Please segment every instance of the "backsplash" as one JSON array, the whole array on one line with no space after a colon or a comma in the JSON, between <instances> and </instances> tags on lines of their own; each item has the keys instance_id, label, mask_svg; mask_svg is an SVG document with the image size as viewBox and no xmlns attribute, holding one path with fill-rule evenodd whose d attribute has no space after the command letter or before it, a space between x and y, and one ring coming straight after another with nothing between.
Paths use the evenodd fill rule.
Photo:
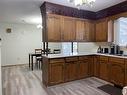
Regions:
<instances>
[{"instance_id":1,"label":"backsplash","mask_svg":"<svg viewBox=\"0 0 127 95\"><path fill-rule=\"evenodd\" d=\"M81 52L97 52L98 47L101 46L103 48L109 48L109 47L111 43L103 42L96 43L94 42L90 42L86 43L78 43L78 48L77 46L79 54ZM54 49L61 49L62 52L62 43L49 43L49 47L51 50L52 52L53 50ZM42 44L42 46L43 46L43 45Z\"/></svg>"}]
</instances>

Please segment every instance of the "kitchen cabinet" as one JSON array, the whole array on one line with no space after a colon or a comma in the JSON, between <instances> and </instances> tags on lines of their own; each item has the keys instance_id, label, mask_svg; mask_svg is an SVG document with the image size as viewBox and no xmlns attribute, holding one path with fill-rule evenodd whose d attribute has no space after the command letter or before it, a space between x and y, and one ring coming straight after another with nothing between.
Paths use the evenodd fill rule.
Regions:
<instances>
[{"instance_id":1,"label":"kitchen cabinet","mask_svg":"<svg viewBox=\"0 0 127 95\"><path fill-rule=\"evenodd\" d=\"M85 29L85 25L84 20L76 20L76 40L79 41L86 41L86 37L84 36L86 36L85 31L86 33Z\"/></svg>"},{"instance_id":2,"label":"kitchen cabinet","mask_svg":"<svg viewBox=\"0 0 127 95\"><path fill-rule=\"evenodd\" d=\"M84 57L79 57L78 66L78 79L79 79L83 78L88 77L88 66L89 68L88 57L86 56L82 56Z\"/></svg>"},{"instance_id":3,"label":"kitchen cabinet","mask_svg":"<svg viewBox=\"0 0 127 95\"><path fill-rule=\"evenodd\" d=\"M72 57L70 58L66 58L65 61L66 61L65 70L66 75L65 76L65 81L70 81L78 79L77 78L78 71L77 73L78 67L77 68L78 64L78 58L76 57Z\"/></svg>"},{"instance_id":4,"label":"kitchen cabinet","mask_svg":"<svg viewBox=\"0 0 127 95\"><path fill-rule=\"evenodd\" d=\"M109 70L108 57L104 56L100 56L100 63L99 67L100 67L99 73L99 77L104 80L109 81Z\"/></svg>"},{"instance_id":5,"label":"kitchen cabinet","mask_svg":"<svg viewBox=\"0 0 127 95\"><path fill-rule=\"evenodd\" d=\"M68 17L62 16L62 21L61 25L62 23L61 27L62 39L63 43L64 42L68 41L66 42L71 41L69 42L73 41L76 41L76 31L75 33L76 29L76 23L74 18L70 17Z\"/></svg>"},{"instance_id":6,"label":"kitchen cabinet","mask_svg":"<svg viewBox=\"0 0 127 95\"><path fill-rule=\"evenodd\" d=\"M88 66L89 71L88 72L88 76L91 77L94 75L94 56L88 56L88 60L89 68Z\"/></svg>"},{"instance_id":7,"label":"kitchen cabinet","mask_svg":"<svg viewBox=\"0 0 127 95\"><path fill-rule=\"evenodd\" d=\"M51 85L60 83L64 82L64 59L54 59L56 60L52 59L51 58L49 65L49 84Z\"/></svg>"},{"instance_id":8,"label":"kitchen cabinet","mask_svg":"<svg viewBox=\"0 0 127 95\"><path fill-rule=\"evenodd\" d=\"M95 25L94 21L85 19L80 19L72 17L63 16L54 14L47 14L47 16L43 31L43 39L44 41L53 42L76 42L74 41L81 42L94 42L95 40Z\"/></svg>"},{"instance_id":9,"label":"kitchen cabinet","mask_svg":"<svg viewBox=\"0 0 127 95\"><path fill-rule=\"evenodd\" d=\"M61 17L57 15L50 14L49 16L48 14L47 21L47 36L48 34L47 38L49 42L54 42L61 41Z\"/></svg>"},{"instance_id":10,"label":"kitchen cabinet","mask_svg":"<svg viewBox=\"0 0 127 95\"><path fill-rule=\"evenodd\" d=\"M108 32L108 23L107 19L102 19L97 21L96 22L96 42L107 42Z\"/></svg>"},{"instance_id":11,"label":"kitchen cabinet","mask_svg":"<svg viewBox=\"0 0 127 95\"><path fill-rule=\"evenodd\" d=\"M85 22L85 38L86 42L94 42L95 40L95 25L94 21L89 20L85 20L84 24Z\"/></svg>"},{"instance_id":12,"label":"kitchen cabinet","mask_svg":"<svg viewBox=\"0 0 127 95\"><path fill-rule=\"evenodd\" d=\"M120 86L124 86L124 82L125 72L125 68L124 59L111 57L109 58L110 70L110 74L109 72L110 76L110 82L114 83L115 84Z\"/></svg>"},{"instance_id":13,"label":"kitchen cabinet","mask_svg":"<svg viewBox=\"0 0 127 95\"><path fill-rule=\"evenodd\" d=\"M99 77L99 73L100 61L100 56L94 56L94 75L95 77Z\"/></svg>"},{"instance_id":14,"label":"kitchen cabinet","mask_svg":"<svg viewBox=\"0 0 127 95\"><path fill-rule=\"evenodd\" d=\"M95 32L93 31L95 30L94 27L95 29L94 25L95 25L93 21L88 20L84 20L78 19L76 21L76 41L80 41L83 42L81 41L88 42L92 42L96 39L94 39L95 37L94 36Z\"/></svg>"},{"instance_id":15,"label":"kitchen cabinet","mask_svg":"<svg viewBox=\"0 0 127 95\"><path fill-rule=\"evenodd\" d=\"M125 87L127 84L127 58L125 61Z\"/></svg>"},{"instance_id":16,"label":"kitchen cabinet","mask_svg":"<svg viewBox=\"0 0 127 95\"><path fill-rule=\"evenodd\" d=\"M127 59L125 59L125 87L127 84Z\"/></svg>"},{"instance_id":17,"label":"kitchen cabinet","mask_svg":"<svg viewBox=\"0 0 127 95\"><path fill-rule=\"evenodd\" d=\"M108 18L103 18L105 19L101 19L96 21L95 30L96 31L95 36L96 42L113 42L114 38L114 34L113 36L114 32L113 33L114 29L113 26L114 28L114 22L112 20L108 20Z\"/></svg>"},{"instance_id":18,"label":"kitchen cabinet","mask_svg":"<svg viewBox=\"0 0 127 95\"><path fill-rule=\"evenodd\" d=\"M46 20L44 21L43 36L43 41L47 42L76 42L74 41L81 42L112 42L113 40L113 23L115 23L107 18L106 18L98 20L92 20L76 18L72 17L64 16L53 14L47 14L46 16Z\"/></svg>"},{"instance_id":19,"label":"kitchen cabinet","mask_svg":"<svg viewBox=\"0 0 127 95\"><path fill-rule=\"evenodd\" d=\"M54 84L64 83L70 81L84 78L88 77L92 77L94 76L96 77L112 83L116 85L123 86L127 85L127 59L115 57L106 56L98 55L88 55L90 56L85 56L69 57L51 58L50 58L43 56L43 63L46 63L44 64L43 64L42 68L43 78L42 76L43 82L46 86L47 86L56 85Z\"/></svg>"}]
</instances>

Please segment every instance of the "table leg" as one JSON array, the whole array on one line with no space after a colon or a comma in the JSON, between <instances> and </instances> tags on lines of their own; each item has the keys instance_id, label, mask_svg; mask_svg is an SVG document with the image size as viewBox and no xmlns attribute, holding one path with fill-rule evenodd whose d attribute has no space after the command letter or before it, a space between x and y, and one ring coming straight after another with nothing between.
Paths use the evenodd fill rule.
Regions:
<instances>
[{"instance_id":1,"label":"table leg","mask_svg":"<svg viewBox=\"0 0 127 95\"><path fill-rule=\"evenodd\" d=\"M32 69L33 71L33 56L31 56L31 61Z\"/></svg>"},{"instance_id":2,"label":"table leg","mask_svg":"<svg viewBox=\"0 0 127 95\"><path fill-rule=\"evenodd\" d=\"M30 67L30 53L29 55L29 69Z\"/></svg>"}]
</instances>

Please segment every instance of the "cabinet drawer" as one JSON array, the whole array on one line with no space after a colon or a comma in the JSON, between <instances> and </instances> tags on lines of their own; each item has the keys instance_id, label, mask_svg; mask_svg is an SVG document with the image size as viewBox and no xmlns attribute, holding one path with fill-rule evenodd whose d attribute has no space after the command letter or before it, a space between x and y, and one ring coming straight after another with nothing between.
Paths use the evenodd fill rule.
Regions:
<instances>
[{"instance_id":1,"label":"cabinet drawer","mask_svg":"<svg viewBox=\"0 0 127 95\"><path fill-rule=\"evenodd\" d=\"M110 57L109 58L109 62L115 62L119 63L124 64L124 59L122 58Z\"/></svg>"},{"instance_id":2,"label":"cabinet drawer","mask_svg":"<svg viewBox=\"0 0 127 95\"><path fill-rule=\"evenodd\" d=\"M67 62L71 62L78 61L78 57L67 57L69 58L65 58L66 63Z\"/></svg>"},{"instance_id":3,"label":"cabinet drawer","mask_svg":"<svg viewBox=\"0 0 127 95\"><path fill-rule=\"evenodd\" d=\"M80 58L79 56L79 61L87 61L88 60L88 56L81 56Z\"/></svg>"},{"instance_id":4,"label":"cabinet drawer","mask_svg":"<svg viewBox=\"0 0 127 95\"><path fill-rule=\"evenodd\" d=\"M104 56L100 56L100 61L108 61L108 57Z\"/></svg>"},{"instance_id":5,"label":"cabinet drawer","mask_svg":"<svg viewBox=\"0 0 127 95\"><path fill-rule=\"evenodd\" d=\"M65 62L64 59L50 59L50 64L57 63L64 63Z\"/></svg>"}]
</instances>

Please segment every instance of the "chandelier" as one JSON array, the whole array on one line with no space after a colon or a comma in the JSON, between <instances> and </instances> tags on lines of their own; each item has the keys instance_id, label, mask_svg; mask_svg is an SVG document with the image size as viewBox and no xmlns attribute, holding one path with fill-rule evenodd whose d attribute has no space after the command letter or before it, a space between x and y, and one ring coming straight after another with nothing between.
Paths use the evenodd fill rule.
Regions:
<instances>
[{"instance_id":1,"label":"chandelier","mask_svg":"<svg viewBox=\"0 0 127 95\"><path fill-rule=\"evenodd\" d=\"M75 5L75 6L79 7L83 5L88 5L92 7L96 0L67 0L71 3L74 3Z\"/></svg>"}]
</instances>

